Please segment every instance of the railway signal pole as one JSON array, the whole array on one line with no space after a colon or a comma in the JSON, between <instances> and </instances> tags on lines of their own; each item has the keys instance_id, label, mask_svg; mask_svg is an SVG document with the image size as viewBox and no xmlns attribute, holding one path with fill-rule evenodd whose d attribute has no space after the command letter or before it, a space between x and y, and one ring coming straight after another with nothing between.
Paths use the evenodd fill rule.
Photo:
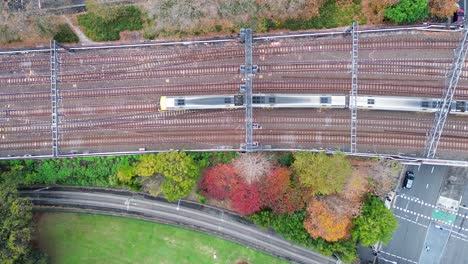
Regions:
<instances>
[{"instance_id":1,"label":"railway signal pole","mask_svg":"<svg viewBox=\"0 0 468 264\"><path fill-rule=\"evenodd\" d=\"M353 22L352 27L352 62L351 69L352 79L352 83L350 99L349 103L351 112L351 136L350 153L356 153L357 149L356 147L357 143L357 104L358 82L357 76L358 72L358 26L357 22Z\"/></svg>"},{"instance_id":2,"label":"railway signal pole","mask_svg":"<svg viewBox=\"0 0 468 264\"><path fill-rule=\"evenodd\" d=\"M454 60L447 75L446 86L443 98L437 105L437 109L433 123L426 145L425 153L427 158L434 158L436 153L441 136L447 117L451 109L452 101L459 79L461 75L467 53L468 43L468 24L466 19L462 34L462 38L454 53Z\"/></svg>"},{"instance_id":3,"label":"railway signal pole","mask_svg":"<svg viewBox=\"0 0 468 264\"><path fill-rule=\"evenodd\" d=\"M52 118L51 128L52 130L52 153L53 157L57 157L59 155L58 142L58 115L57 106L58 102L57 79L58 66L57 49L57 44L55 40L51 40L50 53L50 69L51 73L50 77L51 89L51 96Z\"/></svg>"},{"instance_id":4,"label":"railway signal pole","mask_svg":"<svg viewBox=\"0 0 468 264\"><path fill-rule=\"evenodd\" d=\"M253 76L258 72L258 66L252 64L252 45L253 41L252 36L252 29L248 28L246 29L241 29L240 34L240 42L245 44L245 64L240 66L240 73L244 75L245 85L241 86L241 92L245 93L246 118L246 123L245 150L248 152L253 151L254 146L253 139L253 111L252 104L253 98L252 94L253 84Z\"/></svg>"}]
</instances>

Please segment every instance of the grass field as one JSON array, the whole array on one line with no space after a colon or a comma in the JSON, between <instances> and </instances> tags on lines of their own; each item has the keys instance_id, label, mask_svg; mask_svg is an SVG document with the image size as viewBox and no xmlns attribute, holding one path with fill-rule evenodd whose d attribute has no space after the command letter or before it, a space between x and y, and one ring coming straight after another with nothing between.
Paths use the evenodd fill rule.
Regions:
<instances>
[{"instance_id":1,"label":"grass field","mask_svg":"<svg viewBox=\"0 0 468 264\"><path fill-rule=\"evenodd\" d=\"M51 258L53 263L104 263L108 264L117 263L166 263L170 264L193 263L284 263L278 259L238 244L201 233L176 227L149 222L116 217L85 214L57 213L41 213L36 215L37 223L37 236L39 245Z\"/></svg>"}]
</instances>

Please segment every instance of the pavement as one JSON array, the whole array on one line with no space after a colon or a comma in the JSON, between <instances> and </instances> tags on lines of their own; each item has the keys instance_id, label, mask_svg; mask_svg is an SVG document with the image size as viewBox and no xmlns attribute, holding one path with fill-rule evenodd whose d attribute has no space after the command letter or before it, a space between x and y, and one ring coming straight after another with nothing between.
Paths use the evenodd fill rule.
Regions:
<instances>
[{"instance_id":1,"label":"pavement","mask_svg":"<svg viewBox=\"0 0 468 264\"><path fill-rule=\"evenodd\" d=\"M135 218L141 218L153 221L172 224L213 234L268 253L295 263L326 264L339 263L336 259L322 255L316 252L303 248L281 238L271 231L260 229L243 218L236 215L219 209L188 201L180 201L176 203L170 203L161 198L143 194L117 190L96 188L72 187L27 187L20 191L21 196L30 198L35 208L42 208L48 210L55 210L78 212L91 212L103 214L118 215Z\"/></svg>"},{"instance_id":2,"label":"pavement","mask_svg":"<svg viewBox=\"0 0 468 264\"><path fill-rule=\"evenodd\" d=\"M468 253L466 249L468 245L468 226L466 219L468 208L464 207L468 202L468 190L465 186L467 182L468 170L454 167L422 165L424 166L410 166L406 169L415 172L415 181L412 189L400 189L392 207L393 212L398 221L399 226L392 239L388 244L382 248L377 260L378 263L417 263L422 264L449 263L468 263Z\"/></svg>"}]
</instances>

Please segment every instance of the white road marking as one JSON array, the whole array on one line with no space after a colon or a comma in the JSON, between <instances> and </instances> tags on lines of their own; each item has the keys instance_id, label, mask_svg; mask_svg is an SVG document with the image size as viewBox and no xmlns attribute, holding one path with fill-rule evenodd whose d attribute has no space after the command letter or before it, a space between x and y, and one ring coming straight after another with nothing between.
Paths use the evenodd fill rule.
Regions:
<instances>
[{"instance_id":1,"label":"white road marking","mask_svg":"<svg viewBox=\"0 0 468 264\"><path fill-rule=\"evenodd\" d=\"M417 220L415 221L411 220L407 218L402 217L397 215L394 216L396 217L406 221L419 225L423 227L427 228L428 226L417 222Z\"/></svg>"},{"instance_id":2,"label":"white road marking","mask_svg":"<svg viewBox=\"0 0 468 264\"><path fill-rule=\"evenodd\" d=\"M428 189L429 185L428 183L426 186L426 189Z\"/></svg>"},{"instance_id":3,"label":"white road marking","mask_svg":"<svg viewBox=\"0 0 468 264\"><path fill-rule=\"evenodd\" d=\"M431 172L432 175L434 171L434 167L433 165Z\"/></svg>"},{"instance_id":4,"label":"white road marking","mask_svg":"<svg viewBox=\"0 0 468 264\"><path fill-rule=\"evenodd\" d=\"M393 257L406 261L411 263L418 264L418 262L410 260L406 258L395 255L394 254L383 251L380 251L380 252Z\"/></svg>"},{"instance_id":5,"label":"white road marking","mask_svg":"<svg viewBox=\"0 0 468 264\"><path fill-rule=\"evenodd\" d=\"M457 239L459 239L463 241L468 242L468 240L454 235L450 236L453 237Z\"/></svg>"}]
</instances>

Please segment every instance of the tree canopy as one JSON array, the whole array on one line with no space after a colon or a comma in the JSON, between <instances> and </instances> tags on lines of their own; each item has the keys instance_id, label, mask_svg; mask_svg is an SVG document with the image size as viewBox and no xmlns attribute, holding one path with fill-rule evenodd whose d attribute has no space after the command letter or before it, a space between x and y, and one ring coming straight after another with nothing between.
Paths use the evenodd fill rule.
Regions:
<instances>
[{"instance_id":1,"label":"tree canopy","mask_svg":"<svg viewBox=\"0 0 468 264\"><path fill-rule=\"evenodd\" d=\"M352 235L355 240L359 240L363 246L368 246L373 245L379 241L381 241L385 244L389 242L393 233L397 228L397 221L390 210L386 208L383 202L374 196L369 196L362 210L361 215L354 220L354 226Z\"/></svg>"},{"instance_id":2,"label":"tree canopy","mask_svg":"<svg viewBox=\"0 0 468 264\"><path fill-rule=\"evenodd\" d=\"M16 189L16 185L9 181L0 179L0 257L1 263L11 264L18 263L46 263L45 257L32 250L30 242L32 235L32 204L30 200L26 198L20 198Z\"/></svg>"},{"instance_id":3,"label":"tree canopy","mask_svg":"<svg viewBox=\"0 0 468 264\"><path fill-rule=\"evenodd\" d=\"M386 18L398 24L411 24L417 21L426 17L429 13L428 0L402 0L391 7L387 8L385 12L385 18Z\"/></svg>"},{"instance_id":4,"label":"tree canopy","mask_svg":"<svg viewBox=\"0 0 468 264\"><path fill-rule=\"evenodd\" d=\"M194 160L184 152L174 152L160 153L155 157L154 171L165 176L165 181L162 186L162 191L165 197L170 201L174 201L188 195L199 176L200 169Z\"/></svg>"},{"instance_id":5,"label":"tree canopy","mask_svg":"<svg viewBox=\"0 0 468 264\"><path fill-rule=\"evenodd\" d=\"M445 18L452 15L457 9L456 2L457 4L458 0L429 0L429 4L428 4L431 14L435 15L441 18Z\"/></svg>"},{"instance_id":6,"label":"tree canopy","mask_svg":"<svg viewBox=\"0 0 468 264\"><path fill-rule=\"evenodd\" d=\"M303 200L301 196L301 191L295 188L291 180L291 170L285 167L277 167L269 172L267 176L261 181L256 184L259 186L262 208L269 208L279 215L287 213L291 214L303 208L304 204Z\"/></svg>"},{"instance_id":7,"label":"tree canopy","mask_svg":"<svg viewBox=\"0 0 468 264\"><path fill-rule=\"evenodd\" d=\"M232 166L225 164L220 164L210 168L205 171L204 176L202 180L199 185L199 187L201 194L219 200L223 200L228 199L231 195L234 188L236 187L240 180L238 175L233 170Z\"/></svg>"},{"instance_id":8,"label":"tree canopy","mask_svg":"<svg viewBox=\"0 0 468 264\"><path fill-rule=\"evenodd\" d=\"M255 212L260 210L261 205L260 201L260 197L258 187L254 185L250 185L243 182L240 182L233 191L231 198L231 205L235 211L242 215L249 215Z\"/></svg>"},{"instance_id":9,"label":"tree canopy","mask_svg":"<svg viewBox=\"0 0 468 264\"><path fill-rule=\"evenodd\" d=\"M294 172L298 175L300 183L304 186L310 189L311 193L325 195L341 192L348 176L350 176L352 172L352 168L350 164L346 159L345 154L338 154L329 156L324 153L298 152L294 154L294 162L292 166Z\"/></svg>"},{"instance_id":10,"label":"tree canopy","mask_svg":"<svg viewBox=\"0 0 468 264\"><path fill-rule=\"evenodd\" d=\"M344 239L349 238L352 223L351 216L347 214L346 210L339 210L339 205L342 201L338 196L336 199L330 201L334 204L327 203L324 199L313 198L308 204L306 212L307 212L304 222L304 227L313 238L322 238L330 242L335 242Z\"/></svg>"},{"instance_id":11,"label":"tree canopy","mask_svg":"<svg viewBox=\"0 0 468 264\"><path fill-rule=\"evenodd\" d=\"M147 155L142 155L138 164L135 169L135 173L141 176L148 177L149 177L156 173L156 168L157 158L156 160L157 155L155 154L151 154Z\"/></svg>"}]
</instances>

